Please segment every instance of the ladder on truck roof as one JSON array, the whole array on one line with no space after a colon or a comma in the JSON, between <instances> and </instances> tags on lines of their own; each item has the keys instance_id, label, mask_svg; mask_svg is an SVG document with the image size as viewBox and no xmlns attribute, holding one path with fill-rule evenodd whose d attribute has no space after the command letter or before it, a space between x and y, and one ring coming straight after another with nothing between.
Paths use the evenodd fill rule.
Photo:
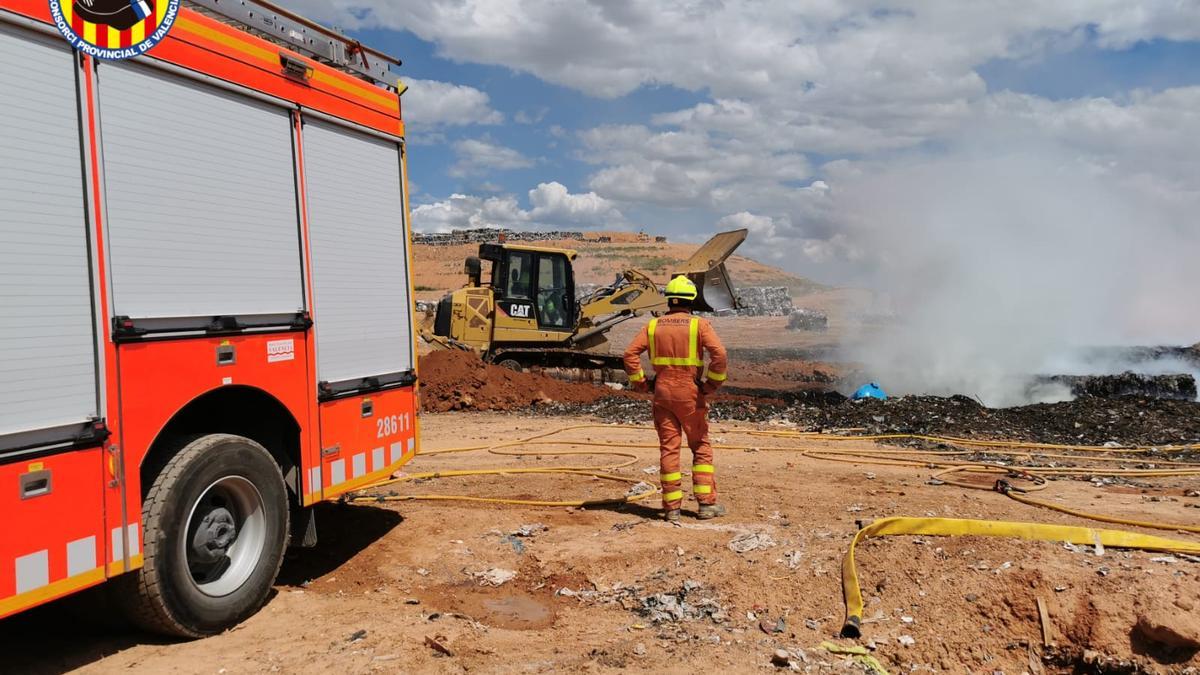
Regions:
<instances>
[{"instance_id":1,"label":"ladder on truck roof","mask_svg":"<svg viewBox=\"0 0 1200 675\"><path fill-rule=\"evenodd\" d=\"M401 66L400 59L363 45L358 41L265 0L186 0L186 5L199 12L228 24L233 25L358 77L395 91L397 79L390 71L391 66Z\"/></svg>"}]
</instances>

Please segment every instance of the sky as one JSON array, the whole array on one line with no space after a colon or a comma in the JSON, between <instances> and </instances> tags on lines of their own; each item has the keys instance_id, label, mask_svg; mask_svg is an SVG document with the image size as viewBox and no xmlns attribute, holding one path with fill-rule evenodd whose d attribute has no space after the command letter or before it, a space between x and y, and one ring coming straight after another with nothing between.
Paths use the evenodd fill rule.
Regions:
<instances>
[{"instance_id":1,"label":"sky","mask_svg":"<svg viewBox=\"0 0 1200 675\"><path fill-rule=\"evenodd\" d=\"M1187 264L1181 253L1196 252L1200 202L1200 0L1089 0L968 2L943 0L865 2L857 0L284 0L283 4L405 61L397 73L410 88L402 100L407 129L414 226L419 232L488 225L527 229L638 230L696 243L722 228L749 227L745 252L821 282L878 285L934 252L947 257L1000 237L996 250L1019 251L1046 212L1056 214L1047 261L1092 247L1096 202L1128 217L1110 227L1149 231L1165 257L1138 268L1138 276L1161 274L1163 265ZM1130 243L1119 236L1097 238L1114 246L1099 253L1127 253ZM1178 284L1187 277L1166 275L1152 284ZM920 294L920 285L897 293Z\"/></svg>"}]
</instances>

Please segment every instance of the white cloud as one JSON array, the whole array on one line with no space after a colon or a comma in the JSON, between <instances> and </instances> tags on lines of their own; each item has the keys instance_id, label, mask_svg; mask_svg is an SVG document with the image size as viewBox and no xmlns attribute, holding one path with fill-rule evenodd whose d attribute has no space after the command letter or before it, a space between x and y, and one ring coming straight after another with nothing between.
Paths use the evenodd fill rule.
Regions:
<instances>
[{"instance_id":1,"label":"white cloud","mask_svg":"<svg viewBox=\"0 0 1200 675\"><path fill-rule=\"evenodd\" d=\"M459 177L484 174L497 170L507 170L532 167L535 162L515 150L495 143L486 138L464 139L454 142L453 147L458 159L449 171L450 175Z\"/></svg>"},{"instance_id":2,"label":"white cloud","mask_svg":"<svg viewBox=\"0 0 1200 675\"><path fill-rule=\"evenodd\" d=\"M549 112L549 107L542 106L532 110L520 110L515 113L513 117L514 122L519 124L530 125L537 124L541 122Z\"/></svg>"},{"instance_id":3,"label":"white cloud","mask_svg":"<svg viewBox=\"0 0 1200 675\"><path fill-rule=\"evenodd\" d=\"M472 87L433 80L415 79L403 79L410 88L402 98L403 116L407 124L423 128L430 128L446 126L495 125L504 122L503 114L491 108L489 95Z\"/></svg>"},{"instance_id":4,"label":"white cloud","mask_svg":"<svg viewBox=\"0 0 1200 675\"><path fill-rule=\"evenodd\" d=\"M486 227L503 227L516 229L621 227L629 224L613 203L591 192L574 194L559 182L540 183L527 193L532 209L523 209L514 195L506 195L484 198L472 195L454 194L444 200L416 206L412 214L415 229L428 232L443 232L455 229Z\"/></svg>"},{"instance_id":5,"label":"white cloud","mask_svg":"<svg viewBox=\"0 0 1200 675\"><path fill-rule=\"evenodd\" d=\"M592 192L573 194L563 185L557 182L551 182L540 184L529 192L529 200L533 207L530 214L534 220L564 224L568 223L589 226L620 223L625 219L612 202Z\"/></svg>"}]
</instances>

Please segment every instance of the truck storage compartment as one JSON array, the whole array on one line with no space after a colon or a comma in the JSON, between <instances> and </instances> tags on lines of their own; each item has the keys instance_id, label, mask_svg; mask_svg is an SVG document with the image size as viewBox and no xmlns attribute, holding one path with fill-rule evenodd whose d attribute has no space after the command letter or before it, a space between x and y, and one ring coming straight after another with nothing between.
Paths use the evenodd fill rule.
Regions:
<instances>
[{"instance_id":1,"label":"truck storage compartment","mask_svg":"<svg viewBox=\"0 0 1200 675\"><path fill-rule=\"evenodd\" d=\"M413 371L412 313L409 286L407 241L399 143L309 118L303 128L303 149L313 275L318 372L319 382L342 385L325 390L333 393L340 389L371 388L364 378L375 378L382 384L404 382L401 374Z\"/></svg>"},{"instance_id":2,"label":"truck storage compartment","mask_svg":"<svg viewBox=\"0 0 1200 675\"><path fill-rule=\"evenodd\" d=\"M81 147L75 53L64 43L0 23L0 182L0 384L0 460L24 446L54 441L53 435L24 433L61 427L60 441L70 440L98 411L96 346Z\"/></svg>"},{"instance_id":3,"label":"truck storage compartment","mask_svg":"<svg viewBox=\"0 0 1200 675\"><path fill-rule=\"evenodd\" d=\"M303 310L301 255L291 120L287 110L256 99L145 66L130 63L102 64L98 69L113 314L135 318L288 315Z\"/></svg>"}]
</instances>

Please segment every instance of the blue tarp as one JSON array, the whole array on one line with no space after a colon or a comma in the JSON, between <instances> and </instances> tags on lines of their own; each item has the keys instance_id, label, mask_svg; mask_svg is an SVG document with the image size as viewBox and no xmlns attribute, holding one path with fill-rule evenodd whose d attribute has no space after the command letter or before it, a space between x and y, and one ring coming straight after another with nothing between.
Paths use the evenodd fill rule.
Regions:
<instances>
[{"instance_id":1,"label":"blue tarp","mask_svg":"<svg viewBox=\"0 0 1200 675\"><path fill-rule=\"evenodd\" d=\"M860 400L870 398L886 400L887 395L877 383L869 383L859 388L851 397L854 400Z\"/></svg>"}]
</instances>

